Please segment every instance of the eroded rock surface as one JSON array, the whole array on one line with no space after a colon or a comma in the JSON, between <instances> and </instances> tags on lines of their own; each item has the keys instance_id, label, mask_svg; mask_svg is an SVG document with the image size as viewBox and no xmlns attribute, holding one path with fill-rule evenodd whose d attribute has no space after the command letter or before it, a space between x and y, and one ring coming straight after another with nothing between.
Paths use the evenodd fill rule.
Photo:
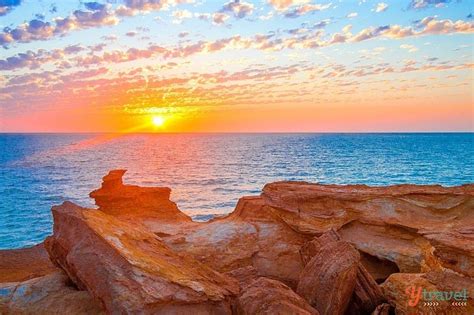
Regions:
<instances>
[{"instance_id":1,"label":"eroded rock surface","mask_svg":"<svg viewBox=\"0 0 474 315\"><path fill-rule=\"evenodd\" d=\"M57 269L51 262L42 242L40 244L27 248L12 250L0 250L0 283L9 282L19 282L49 274L56 271Z\"/></svg>"},{"instance_id":2,"label":"eroded rock surface","mask_svg":"<svg viewBox=\"0 0 474 315\"><path fill-rule=\"evenodd\" d=\"M0 314L22 314L53 315L74 314L78 315L99 314L103 313L98 304L92 298L88 292L77 290L72 284L67 276L62 271L56 271L48 275L22 282L6 283L0 284Z\"/></svg>"},{"instance_id":3,"label":"eroded rock surface","mask_svg":"<svg viewBox=\"0 0 474 315\"><path fill-rule=\"evenodd\" d=\"M324 245L318 253L310 260L301 273L296 292L303 297L322 314L331 315L329 314L340 315L345 313L351 299L356 283L360 254L349 243L342 241L333 241Z\"/></svg>"},{"instance_id":4,"label":"eroded rock surface","mask_svg":"<svg viewBox=\"0 0 474 315\"><path fill-rule=\"evenodd\" d=\"M124 185L122 178L127 170L113 170L103 177L102 187L90 193L90 197L94 199L100 210L111 215L126 217L147 217L155 219L170 221L174 223L183 221L190 222L191 218L179 210L174 202L170 200L171 189L167 187L143 187L132 185Z\"/></svg>"},{"instance_id":5,"label":"eroded rock surface","mask_svg":"<svg viewBox=\"0 0 474 315\"><path fill-rule=\"evenodd\" d=\"M231 314L231 298L239 293L238 281L219 273L185 255L178 254L169 249L157 236L150 232L136 227L101 211L82 208L67 202L60 206L53 207L54 235L46 240L46 247L54 263L64 269L73 282L81 289L87 289L102 305L108 313L144 313L148 314L165 313L183 313L187 312Z\"/></svg>"},{"instance_id":6,"label":"eroded rock surface","mask_svg":"<svg viewBox=\"0 0 474 315\"><path fill-rule=\"evenodd\" d=\"M253 281L238 298L236 314L254 315L258 314L262 315L266 314L271 315L277 314L281 315L285 314L306 315L318 315L319 312L308 304L308 302L298 295L290 288L284 284L278 281L262 277Z\"/></svg>"},{"instance_id":7,"label":"eroded rock surface","mask_svg":"<svg viewBox=\"0 0 474 315\"><path fill-rule=\"evenodd\" d=\"M115 170L105 176L102 187L89 195L95 199L98 209L85 209L69 203L53 208L54 234L46 243L50 257L80 289L86 289L102 308L109 313L137 312L152 313L231 313L239 305L239 312L301 312L315 312L312 303L321 314L364 313L387 314L392 306L383 303L386 297L398 314L413 311L406 306L405 286L413 283L440 290L464 286L471 291L473 286L474 184L455 187L404 185L384 187L322 185L303 182L279 182L266 185L260 196L242 197L230 215L203 223L194 222L170 200L170 189L165 187L142 187L123 184L124 170ZM26 278L44 275L29 271L25 263ZM288 304L277 302L283 295L293 302ZM246 290L250 290L260 298L252 300ZM383 299L378 284L385 282ZM275 296L263 296L264 287ZM21 273L10 279L22 281Z\"/></svg>"}]
</instances>

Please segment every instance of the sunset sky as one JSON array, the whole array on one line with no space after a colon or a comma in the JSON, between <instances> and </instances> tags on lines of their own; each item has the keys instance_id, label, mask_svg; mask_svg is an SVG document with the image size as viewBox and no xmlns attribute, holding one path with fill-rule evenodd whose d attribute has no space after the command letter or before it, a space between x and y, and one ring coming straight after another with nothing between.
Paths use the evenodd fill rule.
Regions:
<instances>
[{"instance_id":1,"label":"sunset sky","mask_svg":"<svg viewBox=\"0 0 474 315\"><path fill-rule=\"evenodd\" d=\"M118 0L101 2L29 0L0 0L0 132L148 132L360 132L383 131L474 131L474 25L472 0L350 1L260 0L256 1L148 0Z\"/></svg>"}]
</instances>

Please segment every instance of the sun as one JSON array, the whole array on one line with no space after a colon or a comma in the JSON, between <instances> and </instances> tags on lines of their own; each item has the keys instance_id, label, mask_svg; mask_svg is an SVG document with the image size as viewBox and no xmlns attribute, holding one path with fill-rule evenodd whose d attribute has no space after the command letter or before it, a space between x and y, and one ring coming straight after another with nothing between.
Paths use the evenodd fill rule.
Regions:
<instances>
[{"instance_id":1,"label":"sun","mask_svg":"<svg viewBox=\"0 0 474 315\"><path fill-rule=\"evenodd\" d=\"M152 122L155 127L161 127L163 126L165 122L165 118L161 116L153 116L152 118Z\"/></svg>"}]
</instances>

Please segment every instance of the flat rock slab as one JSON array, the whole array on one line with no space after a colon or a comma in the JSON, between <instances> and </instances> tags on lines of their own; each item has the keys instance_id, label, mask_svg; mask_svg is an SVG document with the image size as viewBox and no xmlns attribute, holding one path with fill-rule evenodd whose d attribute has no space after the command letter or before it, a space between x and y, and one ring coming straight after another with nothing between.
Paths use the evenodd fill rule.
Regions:
<instances>
[{"instance_id":1,"label":"flat rock slab","mask_svg":"<svg viewBox=\"0 0 474 315\"><path fill-rule=\"evenodd\" d=\"M57 271L57 267L52 264L44 247L43 242L39 244L28 248L9 250L0 250L0 283L11 282L19 282L34 278L43 276L51 273Z\"/></svg>"}]
</instances>

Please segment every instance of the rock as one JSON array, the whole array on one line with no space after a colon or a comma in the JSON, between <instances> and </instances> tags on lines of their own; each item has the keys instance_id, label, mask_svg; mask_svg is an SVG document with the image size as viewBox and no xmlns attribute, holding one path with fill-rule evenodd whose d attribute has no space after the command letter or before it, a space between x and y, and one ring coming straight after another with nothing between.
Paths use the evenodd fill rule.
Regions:
<instances>
[{"instance_id":1,"label":"rock","mask_svg":"<svg viewBox=\"0 0 474 315\"><path fill-rule=\"evenodd\" d=\"M239 200L235 211L227 217L216 219L208 223L203 223L183 229L181 233L171 236L164 236L163 240L175 251L189 254L198 260L221 272L226 272L243 267L252 266L257 270L259 275L279 280L295 289L298 280L298 276L302 268L302 264L299 252L300 246L307 241L308 237L300 234L291 229L288 225L272 213L272 209L266 208L259 197L244 197ZM160 233L162 227L159 223L150 228L156 233ZM178 228L182 224L177 224Z\"/></svg>"},{"instance_id":2,"label":"rock","mask_svg":"<svg viewBox=\"0 0 474 315\"><path fill-rule=\"evenodd\" d=\"M330 315L344 314L350 302L356 284L360 255L349 243L342 241L335 241L325 244L320 250L310 261L305 267L301 273L296 292L303 297L322 314L332 314Z\"/></svg>"},{"instance_id":3,"label":"rock","mask_svg":"<svg viewBox=\"0 0 474 315\"><path fill-rule=\"evenodd\" d=\"M170 197L171 189L166 187L141 187L133 185L123 185L122 178L127 170L113 170L103 177L103 182L101 188L90 193L90 197L94 199L100 210L106 213L118 216L127 217L147 217L156 219L172 221L174 223L183 221L188 222L192 221L191 218L179 210L174 202L170 201Z\"/></svg>"},{"instance_id":4,"label":"rock","mask_svg":"<svg viewBox=\"0 0 474 315\"><path fill-rule=\"evenodd\" d=\"M261 315L265 314L272 315L276 314L281 315L288 314L315 315L319 314L317 310L312 307L301 297L284 284L278 281L262 277L252 282L239 297L237 303L236 314Z\"/></svg>"},{"instance_id":5,"label":"rock","mask_svg":"<svg viewBox=\"0 0 474 315\"><path fill-rule=\"evenodd\" d=\"M391 305L387 303L383 303L383 304L378 305L375 310L370 314L372 315L387 315L391 314L392 309Z\"/></svg>"},{"instance_id":6,"label":"rock","mask_svg":"<svg viewBox=\"0 0 474 315\"><path fill-rule=\"evenodd\" d=\"M44 247L43 242L39 244L28 248L8 250L0 250L0 283L9 282L19 282L34 278L43 276L51 273L57 271L57 268L52 264Z\"/></svg>"},{"instance_id":7,"label":"rock","mask_svg":"<svg viewBox=\"0 0 474 315\"><path fill-rule=\"evenodd\" d=\"M257 277L271 278L287 288L296 290L323 314L361 313L382 312L386 310L375 279L380 283L389 278L392 284L400 272L423 275L423 281L435 281L437 288L457 287L461 282L458 278L443 276L444 285L440 284L441 275L455 275L464 279L472 275L473 262L472 231L474 224L474 184L454 187L403 185L383 187L323 185L300 182L282 182L267 184L260 196L241 197L233 213L204 223L194 222L171 201L169 188L125 185L122 180L125 170L115 170L106 175L101 188L91 193L99 210L85 209L69 203L53 208L55 223L54 234L46 243L51 259L62 268L79 288L86 289L109 313L164 312L230 313L241 286L244 295ZM246 305L252 310L266 310L264 301L269 301L269 309L275 312L286 310L301 311L301 304L285 304L281 298L279 303L271 296L252 301L248 295L240 311L244 312ZM391 304L400 301L394 288ZM399 280L409 283L410 277ZM25 265L26 275L32 275Z\"/></svg>"},{"instance_id":8,"label":"rock","mask_svg":"<svg viewBox=\"0 0 474 315\"><path fill-rule=\"evenodd\" d=\"M323 246L329 242L333 242L335 241L342 240L340 236L334 229L330 229L329 231L323 234L319 237L317 237L307 242L301 247L300 252L301 258L304 265L305 265L320 251Z\"/></svg>"},{"instance_id":9,"label":"rock","mask_svg":"<svg viewBox=\"0 0 474 315\"><path fill-rule=\"evenodd\" d=\"M232 299L240 292L237 281L215 271L186 255L175 253L154 234L139 226L137 227L102 211L82 208L66 201L60 206L52 207L54 222L54 233L45 243L50 257L55 264L65 270L71 280L81 289L87 289L96 300L100 302L107 313L141 313L145 314L168 313L209 313L230 314Z\"/></svg>"},{"instance_id":10,"label":"rock","mask_svg":"<svg viewBox=\"0 0 474 315\"><path fill-rule=\"evenodd\" d=\"M382 304L386 300L381 289L372 277L361 263L359 263L356 281L356 283L346 315L351 314L368 314L374 311L378 305Z\"/></svg>"},{"instance_id":11,"label":"rock","mask_svg":"<svg viewBox=\"0 0 474 315\"><path fill-rule=\"evenodd\" d=\"M253 266L246 266L248 267L243 267L227 272L226 274L238 280L241 289L244 289L248 286L255 280L259 277L258 272Z\"/></svg>"},{"instance_id":12,"label":"rock","mask_svg":"<svg viewBox=\"0 0 474 315\"><path fill-rule=\"evenodd\" d=\"M383 294L378 285L360 261L358 267L356 282L349 306L345 314L367 314L372 312L377 306L385 301ZM333 228L319 237L305 243L300 251L303 261L311 261L311 259L319 253L326 244L341 240L341 237Z\"/></svg>"},{"instance_id":13,"label":"rock","mask_svg":"<svg viewBox=\"0 0 474 315\"><path fill-rule=\"evenodd\" d=\"M423 272L448 268L467 275L472 275L472 248L464 245L472 245L472 226L474 226L474 184L452 187L413 185L401 185L382 187L371 187L363 185L324 185L301 182L277 182L265 185L261 197L265 206L271 208L276 216L296 231L303 234L320 235L332 228L338 231L343 239L353 244L365 257L364 261L373 264L366 267L373 277L381 281L394 272ZM381 263L378 269L377 260Z\"/></svg>"},{"instance_id":14,"label":"rock","mask_svg":"<svg viewBox=\"0 0 474 315\"><path fill-rule=\"evenodd\" d=\"M448 268L470 277L474 277L474 222L472 222L472 226L470 228L459 231L453 231L442 233L430 233L424 234L434 248L433 254L444 268Z\"/></svg>"},{"instance_id":15,"label":"rock","mask_svg":"<svg viewBox=\"0 0 474 315\"><path fill-rule=\"evenodd\" d=\"M36 278L22 282L8 283L0 284L0 313L5 315L10 314L38 314L51 315L55 314L59 315L66 314L103 314L102 310L92 298L87 291L80 291L73 287L68 278L62 271L56 271L45 276Z\"/></svg>"},{"instance_id":16,"label":"rock","mask_svg":"<svg viewBox=\"0 0 474 315\"><path fill-rule=\"evenodd\" d=\"M382 286L384 293L388 300L395 308L397 314L474 314L474 280L470 278L461 276L449 271L440 272L436 270L425 274L423 273L412 274L406 273L397 273L393 274L384 282ZM456 301L455 292L460 293ZM447 297L451 298L448 301Z\"/></svg>"}]
</instances>

